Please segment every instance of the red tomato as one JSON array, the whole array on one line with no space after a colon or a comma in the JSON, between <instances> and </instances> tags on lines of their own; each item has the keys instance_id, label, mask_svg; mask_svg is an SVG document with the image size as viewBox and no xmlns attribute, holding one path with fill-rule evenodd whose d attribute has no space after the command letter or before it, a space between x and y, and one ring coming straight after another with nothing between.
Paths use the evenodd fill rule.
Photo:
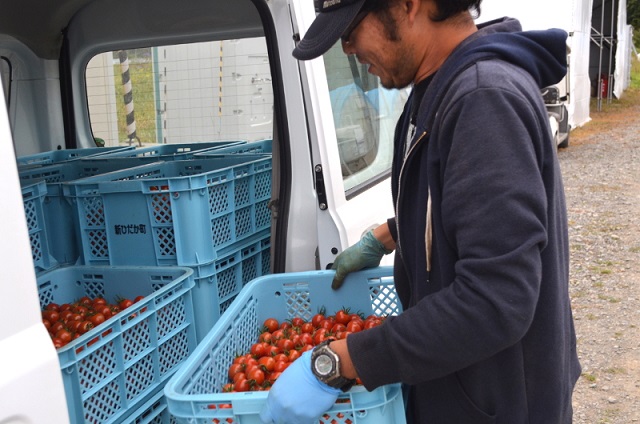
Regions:
<instances>
[{"instance_id":1,"label":"red tomato","mask_svg":"<svg viewBox=\"0 0 640 424\"><path fill-rule=\"evenodd\" d=\"M277 347L284 352L295 349L295 345L293 341L289 339L281 339L277 341Z\"/></svg>"},{"instance_id":2,"label":"red tomato","mask_svg":"<svg viewBox=\"0 0 640 424\"><path fill-rule=\"evenodd\" d=\"M87 306L91 305L92 304L92 300L87 296L84 296L80 298L77 303L80 305Z\"/></svg>"},{"instance_id":3,"label":"red tomato","mask_svg":"<svg viewBox=\"0 0 640 424\"><path fill-rule=\"evenodd\" d=\"M64 323L61 321L56 321L58 322L54 322L51 327L51 331L54 335L55 334L59 331L65 328L65 323Z\"/></svg>"},{"instance_id":4,"label":"red tomato","mask_svg":"<svg viewBox=\"0 0 640 424\"><path fill-rule=\"evenodd\" d=\"M243 372L239 372L233 376L232 381L235 383L242 380L246 380L247 379L247 375Z\"/></svg>"},{"instance_id":5,"label":"red tomato","mask_svg":"<svg viewBox=\"0 0 640 424\"><path fill-rule=\"evenodd\" d=\"M283 372L291 363L292 362L279 361L275 363L274 372Z\"/></svg>"},{"instance_id":6,"label":"red tomato","mask_svg":"<svg viewBox=\"0 0 640 424\"><path fill-rule=\"evenodd\" d=\"M268 377L268 381L272 384L274 383L281 374L281 372L272 372Z\"/></svg>"},{"instance_id":7,"label":"red tomato","mask_svg":"<svg viewBox=\"0 0 640 424\"><path fill-rule=\"evenodd\" d=\"M264 383L265 379L265 373L258 367L255 368L251 369L252 370L247 373L247 379L250 381L251 385L261 385Z\"/></svg>"},{"instance_id":8,"label":"red tomato","mask_svg":"<svg viewBox=\"0 0 640 424\"><path fill-rule=\"evenodd\" d=\"M355 319L352 319L346 326L346 330L352 333L362 331L363 327L363 322L359 320Z\"/></svg>"},{"instance_id":9,"label":"red tomato","mask_svg":"<svg viewBox=\"0 0 640 424\"><path fill-rule=\"evenodd\" d=\"M313 344L313 336L309 333L302 333L300 336L300 340L302 344L302 346L306 345Z\"/></svg>"},{"instance_id":10,"label":"red tomato","mask_svg":"<svg viewBox=\"0 0 640 424\"><path fill-rule=\"evenodd\" d=\"M345 325L340 323L337 323L333 325L330 331L335 334L335 333L342 332L346 331L346 327Z\"/></svg>"},{"instance_id":11,"label":"red tomato","mask_svg":"<svg viewBox=\"0 0 640 424\"><path fill-rule=\"evenodd\" d=\"M106 320L105 316L101 313L96 313L93 315L89 316L88 320L95 326L97 326L105 322Z\"/></svg>"},{"instance_id":12,"label":"red tomato","mask_svg":"<svg viewBox=\"0 0 640 424\"><path fill-rule=\"evenodd\" d=\"M129 300L131 299L121 299L118 303L118 307L122 310L123 310L133 305L133 301Z\"/></svg>"},{"instance_id":13,"label":"red tomato","mask_svg":"<svg viewBox=\"0 0 640 424\"><path fill-rule=\"evenodd\" d=\"M263 342L259 342L252 345L250 351L252 355L256 358L259 358L266 355L268 351L268 344Z\"/></svg>"},{"instance_id":14,"label":"red tomato","mask_svg":"<svg viewBox=\"0 0 640 424\"><path fill-rule=\"evenodd\" d=\"M89 331L94 328L94 326L92 322L87 320L83 320L85 321L81 321L81 323L78 329L78 331L82 334L83 334Z\"/></svg>"},{"instance_id":15,"label":"red tomato","mask_svg":"<svg viewBox=\"0 0 640 424\"><path fill-rule=\"evenodd\" d=\"M274 318L269 318L265 320L263 326L267 329L265 330L271 333L275 332L279 327L279 322Z\"/></svg>"},{"instance_id":16,"label":"red tomato","mask_svg":"<svg viewBox=\"0 0 640 424\"><path fill-rule=\"evenodd\" d=\"M338 323L346 325L351 319L351 317L348 309L342 309L338 311L337 311L335 315L335 321Z\"/></svg>"},{"instance_id":17,"label":"red tomato","mask_svg":"<svg viewBox=\"0 0 640 424\"><path fill-rule=\"evenodd\" d=\"M229 368L228 375L230 379L233 379L235 375L243 371L244 369L244 365L239 363L233 363Z\"/></svg>"},{"instance_id":18,"label":"red tomato","mask_svg":"<svg viewBox=\"0 0 640 424\"><path fill-rule=\"evenodd\" d=\"M288 354L289 360L291 362L293 362L300 357L301 354L300 351L296 350L290 350Z\"/></svg>"},{"instance_id":19,"label":"red tomato","mask_svg":"<svg viewBox=\"0 0 640 424\"><path fill-rule=\"evenodd\" d=\"M324 314L320 313L317 314L312 317L312 318L311 322L314 327L314 328L318 328L320 326L320 322L324 320L325 320L325 318Z\"/></svg>"},{"instance_id":20,"label":"red tomato","mask_svg":"<svg viewBox=\"0 0 640 424\"><path fill-rule=\"evenodd\" d=\"M234 387L235 391L240 392L245 392L250 390L250 385L248 379L243 379L245 380L240 380L234 383Z\"/></svg>"},{"instance_id":21,"label":"red tomato","mask_svg":"<svg viewBox=\"0 0 640 424\"><path fill-rule=\"evenodd\" d=\"M291 319L291 325L294 327L300 327L304 324L304 320L302 318L298 317L295 317Z\"/></svg>"},{"instance_id":22,"label":"red tomato","mask_svg":"<svg viewBox=\"0 0 640 424\"><path fill-rule=\"evenodd\" d=\"M60 313L54 310L46 310L42 312L42 318L49 320L52 324L57 322L60 318Z\"/></svg>"},{"instance_id":23,"label":"red tomato","mask_svg":"<svg viewBox=\"0 0 640 424\"><path fill-rule=\"evenodd\" d=\"M276 361L273 357L264 356L264 357L259 358L258 363L261 369L266 372L271 372L274 370Z\"/></svg>"},{"instance_id":24,"label":"red tomato","mask_svg":"<svg viewBox=\"0 0 640 424\"><path fill-rule=\"evenodd\" d=\"M97 297L92 300L92 305L93 303L94 307L97 305L106 305L107 302L106 301L103 297Z\"/></svg>"},{"instance_id":25,"label":"red tomato","mask_svg":"<svg viewBox=\"0 0 640 424\"><path fill-rule=\"evenodd\" d=\"M315 329L312 323L310 322L305 322L307 323L303 323L300 327L301 333L309 333L309 334L313 333L314 329Z\"/></svg>"},{"instance_id":26,"label":"red tomato","mask_svg":"<svg viewBox=\"0 0 640 424\"><path fill-rule=\"evenodd\" d=\"M320 344L320 343L326 339L326 336L327 330L323 328L319 328L314 332L313 337L313 344L316 345Z\"/></svg>"},{"instance_id":27,"label":"red tomato","mask_svg":"<svg viewBox=\"0 0 640 424\"><path fill-rule=\"evenodd\" d=\"M289 361L288 356L283 353L279 353L273 357L274 361L277 362L287 362Z\"/></svg>"},{"instance_id":28,"label":"red tomato","mask_svg":"<svg viewBox=\"0 0 640 424\"><path fill-rule=\"evenodd\" d=\"M63 328L56 332L55 337L59 339L65 344L69 343L73 338L70 332L67 330Z\"/></svg>"},{"instance_id":29,"label":"red tomato","mask_svg":"<svg viewBox=\"0 0 640 424\"><path fill-rule=\"evenodd\" d=\"M272 339L272 335L270 332L266 331L262 333L261 333L258 339L261 342L270 343Z\"/></svg>"},{"instance_id":30,"label":"red tomato","mask_svg":"<svg viewBox=\"0 0 640 424\"><path fill-rule=\"evenodd\" d=\"M46 305L44 309L47 310L60 311L60 307L58 304L54 303L48 303L50 304Z\"/></svg>"}]
</instances>

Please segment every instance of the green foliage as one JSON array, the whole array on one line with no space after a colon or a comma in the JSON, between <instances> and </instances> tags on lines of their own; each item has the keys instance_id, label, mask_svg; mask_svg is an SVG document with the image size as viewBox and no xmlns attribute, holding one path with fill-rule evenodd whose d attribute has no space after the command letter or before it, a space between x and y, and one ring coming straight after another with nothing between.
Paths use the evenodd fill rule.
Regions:
<instances>
[{"instance_id":1,"label":"green foliage","mask_svg":"<svg viewBox=\"0 0 640 424\"><path fill-rule=\"evenodd\" d=\"M627 22L633 26L634 30L633 41L636 48L640 48L640 0L627 0Z\"/></svg>"}]
</instances>

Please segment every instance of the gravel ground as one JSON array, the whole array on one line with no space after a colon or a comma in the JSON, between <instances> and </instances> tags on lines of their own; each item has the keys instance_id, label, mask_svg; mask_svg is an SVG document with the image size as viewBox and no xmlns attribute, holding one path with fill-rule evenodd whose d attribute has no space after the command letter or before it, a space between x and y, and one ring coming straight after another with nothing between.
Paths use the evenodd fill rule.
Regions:
<instances>
[{"instance_id":1,"label":"gravel ground","mask_svg":"<svg viewBox=\"0 0 640 424\"><path fill-rule=\"evenodd\" d=\"M565 185L569 223L571 263L570 274L570 288L578 342L578 350L583 370L574 393L574 424L613 423L617 424L640 423L640 95L632 93L633 103L620 106L603 104L603 112L591 112L592 121L581 128L572 131L569 148L558 150Z\"/></svg>"}]
</instances>

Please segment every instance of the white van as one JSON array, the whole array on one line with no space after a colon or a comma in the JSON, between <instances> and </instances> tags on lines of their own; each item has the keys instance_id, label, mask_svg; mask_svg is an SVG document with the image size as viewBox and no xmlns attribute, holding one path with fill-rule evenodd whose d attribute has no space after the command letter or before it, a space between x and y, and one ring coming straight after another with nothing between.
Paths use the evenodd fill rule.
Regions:
<instances>
[{"instance_id":1,"label":"white van","mask_svg":"<svg viewBox=\"0 0 640 424\"><path fill-rule=\"evenodd\" d=\"M23 192L27 170L45 166L36 159L53 157L57 150L82 154L82 149L153 148L160 146L239 141L266 145L272 156L270 211L270 273L327 269L339 252L356 242L362 234L393 215L389 180L394 126L409 93L384 90L362 65L344 55L339 44L320 59L298 63L291 54L296 42L316 17L312 0L83 0L37 0L33 2L4 2L0 16L0 74L5 102L0 102L0 186L3 199L0 211L0 264L3 276L0 285L0 423L66 423L69 418L62 379L58 355L41 320L37 280L48 268L34 268L33 243L25 214ZM54 242L65 239L64 215L48 219L49 231L59 230ZM76 256L62 258L54 253L49 269L72 264Z\"/></svg>"}]
</instances>

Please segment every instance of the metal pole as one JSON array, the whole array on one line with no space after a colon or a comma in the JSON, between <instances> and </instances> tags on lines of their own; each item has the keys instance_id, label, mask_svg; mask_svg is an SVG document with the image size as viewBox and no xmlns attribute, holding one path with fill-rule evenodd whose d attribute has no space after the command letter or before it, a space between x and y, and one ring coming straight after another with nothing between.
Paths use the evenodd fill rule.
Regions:
<instances>
[{"instance_id":1,"label":"metal pole","mask_svg":"<svg viewBox=\"0 0 640 424\"><path fill-rule=\"evenodd\" d=\"M129 145L131 145L134 139L138 141L139 146L143 145L136 133L136 126L134 114L134 109L132 87L129 70L129 62L127 52L121 49L118 53L121 69L126 116L127 130Z\"/></svg>"},{"instance_id":2,"label":"metal pole","mask_svg":"<svg viewBox=\"0 0 640 424\"><path fill-rule=\"evenodd\" d=\"M603 85L602 72L603 49L604 43L604 33L603 35L604 27L604 10L605 0L601 0L601 21L600 34L599 57L598 74L597 97L597 110L601 112L602 106L602 89Z\"/></svg>"},{"instance_id":3,"label":"metal pole","mask_svg":"<svg viewBox=\"0 0 640 424\"><path fill-rule=\"evenodd\" d=\"M611 0L611 26L609 42L609 57L607 95L607 104L611 103L612 99L613 83L613 55L614 41L616 38L614 29L615 23L614 19L615 15L615 4L617 0Z\"/></svg>"}]
</instances>

